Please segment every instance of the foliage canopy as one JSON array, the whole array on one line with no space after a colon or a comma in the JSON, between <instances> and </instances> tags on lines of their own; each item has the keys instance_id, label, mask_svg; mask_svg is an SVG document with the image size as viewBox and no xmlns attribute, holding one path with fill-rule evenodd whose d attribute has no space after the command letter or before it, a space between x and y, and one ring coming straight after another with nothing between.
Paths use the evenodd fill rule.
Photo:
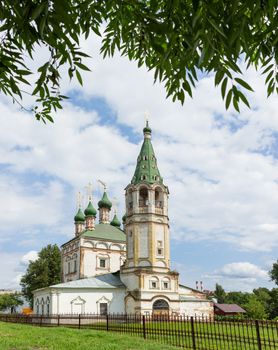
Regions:
<instances>
[{"instance_id":1,"label":"foliage canopy","mask_svg":"<svg viewBox=\"0 0 278 350\"><path fill-rule=\"evenodd\" d=\"M61 101L66 97L60 94L61 69L65 66L71 79L74 75L82 85L81 71L89 70L82 61L88 55L80 50L80 38L87 37L93 32L102 38L102 56L113 56L116 49L131 60L136 60L139 66L144 65L149 69L154 71L154 80L163 81L168 95L184 103L185 95L191 95L200 74L215 73L215 85L221 85L221 93L227 109L233 103L234 108L239 112L239 101L249 105L244 92L253 88L243 79L238 62L244 58L248 66L263 67L268 96L277 91L277 21L277 0L228 0L203 1L199 0L119 0L7 0L1 2L0 21L1 46L0 53L0 90L18 103L23 98L25 89L30 83L28 78L33 72L26 62L26 58L32 58L35 52L39 50L39 46L48 48L49 56L38 69L38 78L34 86L30 87L30 93L36 97L36 102L32 109L37 119L53 121L51 111L61 108Z\"/></svg>"},{"instance_id":2,"label":"foliage canopy","mask_svg":"<svg viewBox=\"0 0 278 350\"><path fill-rule=\"evenodd\" d=\"M46 245L38 254L38 259L34 261L30 261L26 272L23 276L21 280L22 292L32 306L33 295L32 292L33 290L41 288L46 287L50 285L59 283L61 280L61 258L60 251L57 245Z\"/></svg>"},{"instance_id":3,"label":"foliage canopy","mask_svg":"<svg viewBox=\"0 0 278 350\"><path fill-rule=\"evenodd\" d=\"M12 313L14 312L16 307L22 305L23 303L22 299L20 294L15 293L11 294L7 293L5 294L1 294L0 297L0 310L3 311L7 309L10 309L11 314Z\"/></svg>"},{"instance_id":4,"label":"foliage canopy","mask_svg":"<svg viewBox=\"0 0 278 350\"><path fill-rule=\"evenodd\" d=\"M277 286L278 284L278 259L277 262L273 263L272 269L271 269L269 273L271 280L275 282Z\"/></svg>"}]
</instances>

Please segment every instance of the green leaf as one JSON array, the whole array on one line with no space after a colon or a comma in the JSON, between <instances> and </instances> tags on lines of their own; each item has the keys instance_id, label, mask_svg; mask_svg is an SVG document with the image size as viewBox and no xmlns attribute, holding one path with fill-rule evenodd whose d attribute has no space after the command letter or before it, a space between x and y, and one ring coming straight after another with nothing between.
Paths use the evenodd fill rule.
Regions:
<instances>
[{"instance_id":1,"label":"green leaf","mask_svg":"<svg viewBox=\"0 0 278 350\"><path fill-rule=\"evenodd\" d=\"M226 93L226 89L228 80L227 76L223 81L221 87L221 92L223 101Z\"/></svg>"},{"instance_id":2,"label":"green leaf","mask_svg":"<svg viewBox=\"0 0 278 350\"><path fill-rule=\"evenodd\" d=\"M88 67L83 64L79 62L75 62L75 65L82 69L83 70L87 71L91 71Z\"/></svg>"},{"instance_id":3,"label":"green leaf","mask_svg":"<svg viewBox=\"0 0 278 350\"><path fill-rule=\"evenodd\" d=\"M243 80L239 78L235 78L235 81L245 88L246 89L250 91L254 91L250 85Z\"/></svg>"},{"instance_id":4,"label":"green leaf","mask_svg":"<svg viewBox=\"0 0 278 350\"><path fill-rule=\"evenodd\" d=\"M83 86L83 81L81 75L77 69L75 73L76 73L76 76L81 86Z\"/></svg>"},{"instance_id":5,"label":"green leaf","mask_svg":"<svg viewBox=\"0 0 278 350\"><path fill-rule=\"evenodd\" d=\"M231 88L228 93L226 98L226 102L225 105L227 111L228 109L229 108L232 96L232 90L233 92L232 88Z\"/></svg>"}]
</instances>

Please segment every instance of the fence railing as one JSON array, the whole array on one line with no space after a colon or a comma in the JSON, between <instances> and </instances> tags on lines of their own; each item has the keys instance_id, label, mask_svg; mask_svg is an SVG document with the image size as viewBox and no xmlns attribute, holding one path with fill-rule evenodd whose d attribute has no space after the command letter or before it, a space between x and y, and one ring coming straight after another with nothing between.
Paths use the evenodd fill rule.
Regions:
<instances>
[{"instance_id":1,"label":"fence railing","mask_svg":"<svg viewBox=\"0 0 278 350\"><path fill-rule=\"evenodd\" d=\"M89 328L97 330L120 332L158 341L167 344L188 349L203 350L223 350L227 349L232 350L278 350L278 322L274 321L238 319L219 320L205 317L167 316L163 315L151 316L119 314L102 315L92 314L67 315L63 314L57 315L31 315L9 314L0 314L0 321L31 324L35 326L62 326L80 328Z\"/></svg>"}]
</instances>

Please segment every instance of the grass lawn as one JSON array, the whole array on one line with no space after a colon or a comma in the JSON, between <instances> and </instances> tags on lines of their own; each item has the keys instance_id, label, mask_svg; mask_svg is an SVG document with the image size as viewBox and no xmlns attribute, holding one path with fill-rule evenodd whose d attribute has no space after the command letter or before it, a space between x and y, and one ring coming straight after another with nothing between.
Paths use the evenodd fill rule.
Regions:
<instances>
[{"instance_id":1,"label":"grass lawn","mask_svg":"<svg viewBox=\"0 0 278 350\"><path fill-rule=\"evenodd\" d=\"M176 350L177 348L153 342L154 341L145 341L141 338L133 337L127 335L123 335L112 332L98 331L86 329L81 330L61 327L48 328L25 325L0 322L0 350L46 350L51 349L56 350L91 350L95 349L100 350L164 350Z\"/></svg>"}]
</instances>

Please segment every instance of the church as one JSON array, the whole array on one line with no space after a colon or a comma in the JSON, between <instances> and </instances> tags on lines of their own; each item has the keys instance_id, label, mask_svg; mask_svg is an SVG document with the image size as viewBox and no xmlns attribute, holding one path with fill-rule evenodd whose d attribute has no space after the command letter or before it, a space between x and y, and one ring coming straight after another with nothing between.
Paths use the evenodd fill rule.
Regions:
<instances>
[{"instance_id":1,"label":"church","mask_svg":"<svg viewBox=\"0 0 278 350\"><path fill-rule=\"evenodd\" d=\"M88 197L88 204L84 212L80 206L74 218L75 233L73 238L61 246L62 262L62 283L33 291L35 314L70 314L93 313L105 315L114 313L143 314L147 315L158 314L197 316L213 317L213 304L202 291L179 284L179 273L170 269L170 241L169 232L168 201L169 191L160 174L151 140L152 131L147 122L143 130L144 138L133 177L125 189L125 201L126 213L122 219L123 229L115 211L114 218L110 219L112 203L109 199L105 186L102 198L98 201L99 220L96 224L97 212L94 206L92 195Z\"/></svg>"}]
</instances>

